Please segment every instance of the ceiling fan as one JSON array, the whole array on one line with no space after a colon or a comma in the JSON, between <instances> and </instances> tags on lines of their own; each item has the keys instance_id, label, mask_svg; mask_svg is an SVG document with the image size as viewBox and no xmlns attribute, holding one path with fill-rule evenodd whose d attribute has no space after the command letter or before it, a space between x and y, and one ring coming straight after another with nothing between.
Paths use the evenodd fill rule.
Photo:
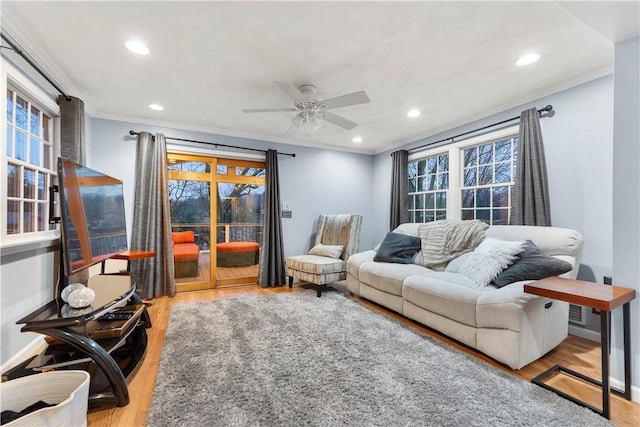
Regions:
<instances>
[{"instance_id":1,"label":"ceiling fan","mask_svg":"<svg viewBox=\"0 0 640 427\"><path fill-rule=\"evenodd\" d=\"M284 111L299 112L292 118L291 126L301 128L310 126L314 129L319 126L318 119L324 120L347 130L353 130L358 124L326 110L371 102L364 91L357 92L323 100L319 100L316 95L316 90L315 86L309 84L301 85L299 89L289 82L281 82L273 81L282 91L294 101L294 108L245 109L241 110L245 113L280 112Z\"/></svg>"}]
</instances>

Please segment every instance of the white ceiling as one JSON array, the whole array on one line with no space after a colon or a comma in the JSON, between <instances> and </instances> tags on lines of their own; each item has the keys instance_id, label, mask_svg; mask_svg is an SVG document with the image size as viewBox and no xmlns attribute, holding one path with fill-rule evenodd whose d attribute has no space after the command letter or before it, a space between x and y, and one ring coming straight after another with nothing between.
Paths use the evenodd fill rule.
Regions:
<instances>
[{"instance_id":1,"label":"white ceiling","mask_svg":"<svg viewBox=\"0 0 640 427\"><path fill-rule=\"evenodd\" d=\"M640 2L564 2L544 1L522 2L392 2L193 2L175 1L153 2L36 2L3 0L1 7L2 28L69 94L82 98L92 116L289 143L376 154L612 72L614 43L639 35ZM272 81L316 85L321 100L364 89L372 102L331 111L359 124L350 132L328 123L312 133L288 132L292 112L244 114L242 108L291 108L292 102ZM152 51L148 56L136 56L122 46L129 38L143 39ZM528 67L517 67L514 60L531 50L540 53L541 59ZM420 108L422 115L412 120L405 115L409 108ZM149 103L160 103L167 108L160 113L146 108ZM350 141L357 134L364 139L359 145Z\"/></svg>"}]
</instances>

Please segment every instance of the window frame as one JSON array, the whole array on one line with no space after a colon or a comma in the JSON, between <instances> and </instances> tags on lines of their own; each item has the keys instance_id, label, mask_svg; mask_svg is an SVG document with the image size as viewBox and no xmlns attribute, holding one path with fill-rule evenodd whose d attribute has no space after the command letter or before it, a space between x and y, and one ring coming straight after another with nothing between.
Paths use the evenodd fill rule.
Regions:
<instances>
[{"instance_id":1,"label":"window frame","mask_svg":"<svg viewBox=\"0 0 640 427\"><path fill-rule=\"evenodd\" d=\"M462 194L464 178L464 172L463 157L464 149L474 146L482 145L487 143L518 136L519 130L519 124L497 130L451 143L447 143L412 153L408 157L408 161L411 162L427 158L444 154L448 154L449 170L449 185L447 191L447 196L446 219L459 220L462 218Z\"/></svg>"},{"instance_id":2,"label":"window frame","mask_svg":"<svg viewBox=\"0 0 640 427\"><path fill-rule=\"evenodd\" d=\"M45 247L60 238L60 227L50 230L13 234L7 234L7 217L8 213L7 202L8 168L9 158L7 154L7 119L6 115L7 105L6 92L10 90L17 92L22 98L27 100L51 118L52 131L51 136L52 148L50 169L45 168L51 177L51 185L57 182L56 160L60 153L59 107L54 98L35 83L24 73L18 69L2 56L0 60L1 69L0 76L0 84L3 94L0 106L2 113L0 124L3 129L0 138L0 148L1 152L0 163L0 219L0 246L4 253L12 252L18 252L32 248Z\"/></svg>"}]
</instances>

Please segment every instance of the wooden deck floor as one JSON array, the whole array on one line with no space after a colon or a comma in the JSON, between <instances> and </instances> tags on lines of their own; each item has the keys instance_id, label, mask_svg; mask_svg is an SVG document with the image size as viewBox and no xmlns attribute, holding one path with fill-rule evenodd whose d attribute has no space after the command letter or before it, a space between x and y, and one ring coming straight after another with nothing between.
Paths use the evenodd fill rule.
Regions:
<instances>
[{"instance_id":1,"label":"wooden deck floor","mask_svg":"<svg viewBox=\"0 0 640 427\"><path fill-rule=\"evenodd\" d=\"M250 266L242 267L218 267L216 270L216 280L219 287L242 284L257 284L258 268L258 264ZM210 281L210 252L201 251L198 262L198 275L193 277L176 278L176 284L182 284L196 282L206 282Z\"/></svg>"}]
</instances>

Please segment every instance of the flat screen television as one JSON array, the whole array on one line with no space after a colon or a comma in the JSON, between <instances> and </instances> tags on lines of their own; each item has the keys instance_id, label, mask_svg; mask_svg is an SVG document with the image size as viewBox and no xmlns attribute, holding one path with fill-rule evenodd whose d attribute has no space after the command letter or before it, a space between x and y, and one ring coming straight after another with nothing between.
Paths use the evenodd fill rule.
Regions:
<instances>
[{"instance_id":1,"label":"flat screen television","mask_svg":"<svg viewBox=\"0 0 640 427\"><path fill-rule=\"evenodd\" d=\"M60 205L62 229L61 236L64 271L66 276L62 287L70 276L78 272L128 249L123 187L122 181L64 158L60 157L58 161L58 177L60 190Z\"/></svg>"}]
</instances>

